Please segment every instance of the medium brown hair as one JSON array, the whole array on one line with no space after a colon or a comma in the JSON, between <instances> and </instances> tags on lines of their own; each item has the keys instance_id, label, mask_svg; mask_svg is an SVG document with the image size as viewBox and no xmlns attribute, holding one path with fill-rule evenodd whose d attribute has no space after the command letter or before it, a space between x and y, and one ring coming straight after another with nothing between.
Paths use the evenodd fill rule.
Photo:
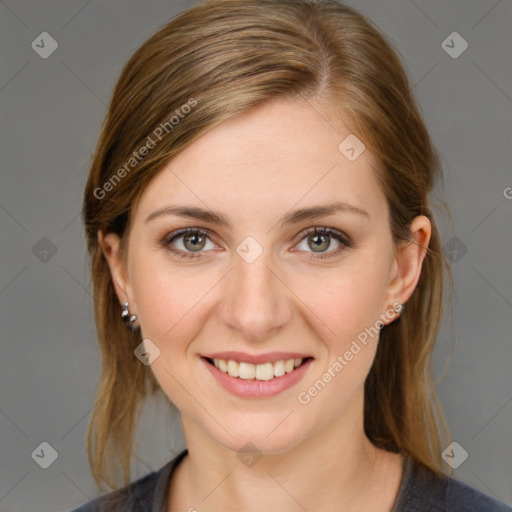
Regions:
<instances>
[{"instance_id":1,"label":"medium brown hair","mask_svg":"<svg viewBox=\"0 0 512 512\"><path fill-rule=\"evenodd\" d=\"M348 128L360 138L379 163L376 174L389 206L391 231L394 241L411 240L410 224L417 215L428 216L433 229L418 283L399 320L383 327L373 366L365 383L364 425L367 436L378 447L405 454L441 474L442 434L448 441L448 433L431 378L431 356L443 313L444 281L448 275L451 295L453 285L450 269L442 252L440 236L428 200L436 180L443 180L440 160L423 121L406 74L395 51L370 20L352 8L333 1L253 0L210 0L178 15L154 34L128 59L115 88L96 148L84 194L83 215L90 258L97 332L102 360L100 380L87 434L87 450L90 468L98 486L105 482L112 488L116 487L109 468L115 457L120 461L125 485L130 481L130 464L134 434L141 407L149 396L162 391L151 370L135 357L133 351L142 340L140 330L131 332L121 320L121 308L106 260L98 243L98 230L119 234L124 258L132 214L145 187L171 158L221 122L276 97L299 98L329 106L326 118L342 119ZM141 156L141 150L151 139L155 144Z\"/></svg>"}]
</instances>

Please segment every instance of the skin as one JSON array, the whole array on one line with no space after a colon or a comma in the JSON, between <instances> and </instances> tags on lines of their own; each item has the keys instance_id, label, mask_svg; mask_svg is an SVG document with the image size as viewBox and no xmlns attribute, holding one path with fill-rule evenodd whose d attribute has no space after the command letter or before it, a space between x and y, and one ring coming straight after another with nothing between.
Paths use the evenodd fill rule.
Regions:
<instances>
[{"instance_id":1,"label":"skin","mask_svg":"<svg viewBox=\"0 0 512 512\"><path fill-rule=\"evenodd\" d=\"M337 148L350 132L340 120L335 126L325 121L320 104L279 98L217 126L177 155L148 185L133 215L126 262L121 259L117 234L97 234L110 267L119 301L130 303L130 311L138 315L143 338L149 338L162 352L150 366L166 395L180 410L189 454L177 468L171 480L168 510L237 511L370 510L391 511L402 477L401 456L375 448L363 431L364 382L374 360L378 337L369 338L367 345L306 405L297 401L298 392L305 391L347 350L360 333L380 319L387 324L399 316L386 315L389 304L407 302L418 281L432 230L427 217L415 217L410 229L416 243L393 244L386 200L376 181L373 157L367 149L352 163ZM315 361L298 384L274 397L258 399L236 397L220 387L205 368L198 355L223 350L237 350L253 354L275 351L297 351L311 354ZM282 227L276 221L290 210L338 200L349 202L367 210L369 217L345 212ZM167 235L183 227L204 228L213 234L200 245L198 259L178 258L158 242ZM220 211L232 221L232 230L198 220L163 215L145 223L147 215L172 202ZM315 227L328 227L349 235L353 246L345 247L332 236L318 250L305 231ZM251 264L237 254L236 248L249 235L263 247L263 253ZM252 468L242 463L236 453L249 441L264 455ZM171 243L176 249L194 255L194 245L181 237ZM320 259L322 253L334 257Z\"/></svg>"}]
</instances>

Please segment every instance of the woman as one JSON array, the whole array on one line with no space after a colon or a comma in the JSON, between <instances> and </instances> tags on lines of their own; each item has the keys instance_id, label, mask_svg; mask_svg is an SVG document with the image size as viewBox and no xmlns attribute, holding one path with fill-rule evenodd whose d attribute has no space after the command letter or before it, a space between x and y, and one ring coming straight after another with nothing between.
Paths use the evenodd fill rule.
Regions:
<instances>
[{"instance_id":1,"label":"woman","mask_svg":"<svg viewBox=\"0 0 512 512\"><path fill-rule=\"evenodd\" d=\"M220 511L350 511L397 512L417 510L502 511L510 508L443 474L441 454L449 441L428 368L443 311L443 282L449 275L428 197L442 169L398 57L373 25L355 10L331 1L211 0L179 15L143 44L127 63L116 86L86 185L83 213L90 255L98 335L103 357L101 381L88 432L89 463L97 483L107 482L114 490L112 456L121 460L125 486L75 510ZM145 400L158 392L179 409L188 448L156 472L129 484L129 467L136 417Z\"/></svg>"}]
</instances>

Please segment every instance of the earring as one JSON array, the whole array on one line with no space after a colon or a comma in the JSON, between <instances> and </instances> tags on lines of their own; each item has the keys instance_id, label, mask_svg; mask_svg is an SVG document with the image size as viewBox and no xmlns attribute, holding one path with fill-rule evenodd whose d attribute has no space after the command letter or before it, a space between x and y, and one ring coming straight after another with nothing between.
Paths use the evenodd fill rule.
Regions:
<instances>
[{"instance_id":1,"label":"earring","mask_svg":"<svg viewBox=\"0 0 512 512\"><path fill-rule=\"evenodd\" d=\"M137 319L137 315L133 314L130 314L129 309L129 304L130 303L126 302L121 304L123 309L121 315L122 320L123 320L128 327L133 331L137 329L138 328L134 324Z\"/></svg>"},{"instance_id":2,"label":"earring","mask_svg":"<svg viewBox=\"0 0 512 512\"><path fill-rule=\"evenodd\" d=\"M405 304L399 303L400 302L396 302L387 306L387 311L391 311L395 313L398 313L398 317L400 317L400 313L404 311ZM388 324L381 324L380 329L382 330L385 326L390 324L399 319L394 319L394 320Z\"/></svg>"},{"instance_id":3,"label":"earring","mask_svg":"<svg viewBox=\"0 0 512 512\"><path fill-rule=\"evenodd\" d=\"M388 306L388 309L392 309L392 310L400 315L400 314L403 310L405 305L401 303L397 302Z\"/></svg>"}]
</instances>

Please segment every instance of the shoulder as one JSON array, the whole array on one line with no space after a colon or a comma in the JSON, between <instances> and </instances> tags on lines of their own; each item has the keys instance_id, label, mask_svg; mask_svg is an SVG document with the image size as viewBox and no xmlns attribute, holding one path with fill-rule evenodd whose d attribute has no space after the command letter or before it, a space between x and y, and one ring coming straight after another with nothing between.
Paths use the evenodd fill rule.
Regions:
<instances>
[{"instance_id":1,"label":"shoulder","mask_svg":"<svg viewBox=\"0 0 512 512\"><path fill-rule=\"evenodd\" d=\"M501 502L453 478L436 474L426 467L417 463L408 457L405 462L403 481L397 498L397 502L393 512L412 512L416 511L427 512L512 512L512 508Z\"/></svg>"},{"instance_id":2,"label":"shoulder","mask_svg":"<svg viewBox=\"0 0 512 512\"><path fill-rule=\"evenodd\" d=\"M143 511L150 511L155 483L159 472L154 471L122 488L96 498L72 510L71 512L102 512L113 511L126 512L138 510Z\"/></svg>"},{"instance_id":3,"label":"shoulder","mask_svg":"<svg viewBox=\"0 0 512 512\"><path fill-rule=\"evenodd\" d=\"M168 486L173 469L182 458L186 455L187 451L185 450L158 470L152 472L132 482L126 486L96 498L70 511L71 512L143 512L164 511L167 497Z\"/></svg>"},{"instance_id":4,"label":"shoulder","mask_svg":"<svg viewBox=\"0 0 512 512\"><path fill-rule=\"evenodd\" d=\"M457 512L512 512L512 509L504 503L493 498L461 482L451 478L447 478L447 495L448 509Z\"/></svg>"}]
</instances>

